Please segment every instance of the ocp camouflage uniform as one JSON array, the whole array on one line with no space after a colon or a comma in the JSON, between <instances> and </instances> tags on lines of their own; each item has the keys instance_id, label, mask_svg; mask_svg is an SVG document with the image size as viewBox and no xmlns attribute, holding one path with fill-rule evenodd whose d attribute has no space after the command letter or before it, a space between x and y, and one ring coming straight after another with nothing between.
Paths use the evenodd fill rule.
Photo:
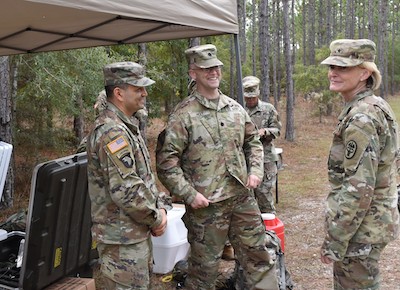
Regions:
<instances>
[{"instance_id":1,"label":"ocp camouflage uniform","mask_svg":"<svg viewBox=\"0 0 400 290\"><path fill-rule=\"evenodd\" d=\"M379 289L379 275L378 262L380 254L386 245L397 237L399 232L399 213L397 207L397 196L396 183L397 173L396 158L399 146L398 133L398 126L395 116L390 107L383 99L374 95L372 90L367 90L355 96L353 100L347 104L339 117L339 122L335 131L328 161L329 181L332 189L327 198L327 208L325 224L327 232L322 248L322 254L334 258L334 289Z\"/></svg>"},{"instance_id":2,"label":"ocp camouflage uniform","mask_svg":"<svg viewBox=\"0 0 400 290\"><path fill-rule=\"evenodd\" d=\"M253 108L246 107L246 110L252 120L259 129L264 129L269 132L261 138L264 151L264 177L259 187L254 190L257 201L261 212L264 213L276 213L276 209L274 205L274 200L272 191L276 182L276 177L278 172L277 165L279 158L275 151L275 147L272 140L280 136L280 130L282 126L278 113L273 105L265 101L258 100L258 104Z\"/></svg>"},{"instance_id":3,"label":"ocp camouflage uniform","mask_svg":"<svg viewBox=\"0 0 400 290\"><path fill-rule=\"evenodd\" d=\"M106 289L149 289L153 260L152 255L151 228L159 226L162 221L162 214L160 209L170 209L169 197L157 190L155 182L155 177L150 166L150 157L144 141L139 132L138 126L132 122L132 118L128 117L114 105L108 101L106 109L102 111L96 120L93 128L88 136L87 150L88 156L88 189L91 201L92 227L92 237L97 243L97 247L101 261L101 272L106 278ZM132 67L133 73L137 67Z\"/></svg>"},{"instance_id":4,"label":"ocp camouflage uniform","mask_svg":"<svg viewBox=\"0 0 400 290\"><path fill-rule=\"evenodd\" d=\"M218 273L218 265L228 236L237 256L246 273L249 289L254 289L255 282L276 283L273 264L266 248L266 239L265 228L260 217L260 212L253 194L245 186L248 174L253 174L261 178L263 174L263 150L255 127L248 115L240 104L220 92L218 103L206 99L194 89L193 93L186 99L180 103L169 117L164 139L157 151L157 170L159 178L172 194L185 202L186 212L183 219L188 230L188 237L191 247L191 254L188 259L189 265L188 275L185 285L188 289L215 289L215 283ZM208 207L195 210L190 206L198 191L211 201ZM256 289L275 289L261 287Z\"/></svg>"}]
</instances>

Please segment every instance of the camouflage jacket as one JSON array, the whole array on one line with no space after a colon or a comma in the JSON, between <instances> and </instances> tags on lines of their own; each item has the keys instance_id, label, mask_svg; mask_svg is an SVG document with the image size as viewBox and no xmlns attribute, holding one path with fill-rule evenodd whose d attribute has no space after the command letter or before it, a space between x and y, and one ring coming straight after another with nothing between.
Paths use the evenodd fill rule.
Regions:
<instances>
[{"instance_id":1,"label":"camouflage jacket","mask_svg":"<svg viewBox=\"0 0 400 290\"><path fill-rule=\"evenodd\" d=\"M245 185L247 181L248 174L253 174L262 179L263 175L263 149L254 124L242 106L232 99L221 93L218 104L203 97L195 90L190 97L180 103L170 115L165 133L165 139L160 145L157 151L157 170L159 178L172 194L185 201L186 204L191 204L198 191L212 202L224 200L246 190Z\"/></svg>"},{"instance_id":2,"label":"camouflage jacket","mask_svg":"<svg viewBox=\"0 0 400 290\"><path fill-rule=\"evenodd\" d=\"M265 129L269 132L268 136L262 137L261 140L263 144L264 152L264 162L274 162L279 160L278 156L276 153L274 145L272 140L280 136L280 132L282 125L278 113L273 105L267 102L259 100L257 105L253 108L246 108L246 110L252 120L259 129Z\"/></svg>"},{"instance_id":3,"label":"camouflage jacket","mask_svg":"<svg viewBox=\"0 0 400 290\"><path fill-rule=\"evenodd\" d=\"M150 229L160 224L162 220L160 208L169 209L169 198L157 190L155 182L155 177L151 170L149 153L136 125L116 107L108 102L107 107L96 120L94 126L88 137L87 149L88 157L88 172L89 192L91 203L92 223L92 235L95 240L110 244L130 244L142 241L150 237Z\"/></svg>"},{"instance_id":4,"label":"camouflage jacket","mask_svg":"<svg viewBox=\"0 0 400 290\"><path fill-rule=\"evenodd\" d=\"M348 249L349 243L367 244L386 243L398 237L399 223L399 213L397 207L397 192L396 185L397 173L396 158L399 153L399 145L398 126L395 116L390 107L382 98L374 96L372 90L357 95L351 102L347 104L339 117L339 121L334 134L328 162L328 173L330 184L332 189L327 198L327 207L325 225L327 232L322 249L322 254L327 255L336 260L342 260L345 255L361 249Z\"/></svg>"}]
</instances>

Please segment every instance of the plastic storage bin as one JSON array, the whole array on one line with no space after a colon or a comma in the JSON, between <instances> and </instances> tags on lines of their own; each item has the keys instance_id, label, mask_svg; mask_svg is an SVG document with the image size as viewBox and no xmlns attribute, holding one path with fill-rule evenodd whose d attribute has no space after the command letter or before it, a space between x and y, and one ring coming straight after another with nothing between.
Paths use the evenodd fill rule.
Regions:
<instances>
[{"instance_id":1,"label":"plastic storage bin","mask_svg":"<svg viewBox=\"0 0 400 290\"><path fill-rule=\"evenodd\" d=\"M2 229L0 229L0 241L5 240L8 236L7 235L7 231Z\"/></svg>"},{"instance_id":2,"label":"plastic storage bin","mask_svg":"<svg viewBox=\"0 0 400 290\"><path fill-rule=\"evenodd\" d=\"M0 141L0 200L1 200L5 183L6 178L8 170L12 152L13 146L10 144Z\"/></svg>"},{"instance_id":3,"label":"plastic storage bin","mask_svg":"<svg viewBox=\"0 0 400 290\"><path fill-rule=\"evenodd\" d=\"M172 210L168 211L167 218L167 226L166 231L161 237L152 237L153 247L154 265L153 269L154 273L164 274L172 271L176 263L181 260L186 259L190 248L190 246L187 240L187 230L182 220L182 217L185 212L185 208L175 205Z\"/></svg>"},{"instance_id":4,"label":"plastic storage bin","mask_svg":"<svg viewBox=\"0 0 400 290\"><path fill-rule=\"evenodd\" d=\"M272 213L262 213L261 215L267 230L271 230L275 232L281 242L281 247L283 253L284 251L284 244L285 240L284 235L284 225L282 221Z\"/></svg>"}]
</instances>

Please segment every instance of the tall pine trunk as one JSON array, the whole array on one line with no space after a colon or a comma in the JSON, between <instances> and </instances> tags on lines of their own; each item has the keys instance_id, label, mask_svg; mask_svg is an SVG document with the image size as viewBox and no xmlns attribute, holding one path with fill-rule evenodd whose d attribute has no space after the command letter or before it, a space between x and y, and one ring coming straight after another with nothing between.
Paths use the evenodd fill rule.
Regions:
<instances>
[{"instance_id":1,"label":"tall pine trunk","mask_svg":"<svg viewBox=\"0 0 400 290\"><path fill-rule=\"evenodd\" d=\"M260 5L259 34L260 56L260 63L261 73L260 77L261 85L261 99L268 102L269 100L270 91L269 68L269 45L270 47L269 38L270 40L269 31L269 17L268 0L261 0Z\"/></svg>"},{"instance_id":2,"label":"tall pine trunk","mask_svg":"<svg viewBox=\"0 0 400 290\"><path fill-rule=\"evenodd\" d=\"M293 80L292 76L293 72L292 60L291 47L290 37L289 35L290 31L289 10L289 0L283 0L283 37L286 67L286 93L287 97L286 118L286 126L285 139L289 141L294 141L295 137L294 124L294 103Z\"/></svg>"}]
</instances>

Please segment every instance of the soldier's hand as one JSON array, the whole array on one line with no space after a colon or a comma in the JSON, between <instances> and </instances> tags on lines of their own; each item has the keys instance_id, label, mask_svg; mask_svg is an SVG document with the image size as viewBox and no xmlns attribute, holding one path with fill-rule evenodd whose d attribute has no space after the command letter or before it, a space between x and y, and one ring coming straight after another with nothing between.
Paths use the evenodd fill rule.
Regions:
<instances>
[{"instance_id":1,"label":"soldier's hand","mask_svg":"<svg viewBox=\"0 0 400 290\"><path fill-rule=\"evenodd\" d=\"M321 253L321 262L325 264L329 264L333 262L333 260L328 256L323 256Z\"/></svg>"},{"instance_id":2,"label":"soldier's hand","mask_svg":"<svg viewBox=\"0 0 400 290\"><path fill-rule=\"evenodd\" d=\"M167 214L165 209L160 209L162 216L162 221L160 225L151 229L151 234L156 237L159 236L161 236L165 232L167 225Z\"/></svg>"},{"instance_id":3,"label":"soldier's hand","mask_svg":"<svg viewBox=\"0 0 400 290\"><path fill-rule=\"evenodd\" d=\"M196 209L208 207L209 203L209 200L202 195L201 193L197 193L195 198L191 204L189 205L193 208Z\"/></svg>"},{"instance_id":4,"label":"soldier's hand","mask_svg":"<svg viewBox=\"0 0 400 290\"><path fill-rule=\"evenodd\" d=\"M269 130L265 128L262 128L258 130L258 133L260 137L268 136L270 135L270 131Z\"/></svg>"},{"instance_id":5,"label":"soldier's hand","mask_svg":"<svg viewBox=\"0 0 400 290\"><path fill-rule=\"evenodd\" d=\"M261 182L261 179L258 177L254 175L249 175L247 180L246 187L250 189L254 189L258 187Z\"/></svg>"}]
</instances>

